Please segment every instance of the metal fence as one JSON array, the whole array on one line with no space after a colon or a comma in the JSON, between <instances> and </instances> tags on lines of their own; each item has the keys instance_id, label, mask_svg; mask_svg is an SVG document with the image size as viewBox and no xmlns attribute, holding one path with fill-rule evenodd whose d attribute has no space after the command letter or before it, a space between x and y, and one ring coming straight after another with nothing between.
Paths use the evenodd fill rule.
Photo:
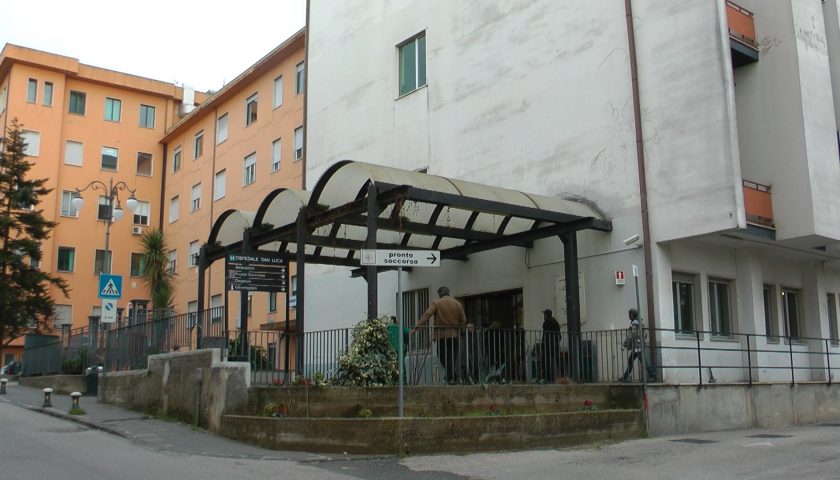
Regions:
<instances>
[{"instance_id":1,"label":"metal fence","mask_svg":"<svg viewBox=\"0 0 840 480\"><path fill-rule=\"evenodd\" d=\"M458 328L453 329L424 327L406 332L404 339L404 364L406 384L550 383L565 382L587 383L648 380L654 376L672 383L717 383L773 381L791 383L821 381L831 383L840 369L840 344L830 338L772 337L755 334L718 334L706 331L678 332L666 329L644 330L645 346L641 356L625 348L627 330L588 331L577 334L517 329ZM345 354L353 341L354 330L350 328L287 334L281 330L240 331L224 329L224 307L177 315L150 314L146 321L71 330L59 337L46 337L25 347L23 375L81 374L87 366L101 365L108 371L146 368L149 354L219 347L225 360L248 362L251 367L252 383L258 385L280 385L319 374L329 381L337 375L340 355ZM654 368L642 369L642 361L649 366L652 356L648 346L649 335L655 336L657 351ZM389 330L392 349L399 351L395 324Z\"/></svg>"}]
</instances>

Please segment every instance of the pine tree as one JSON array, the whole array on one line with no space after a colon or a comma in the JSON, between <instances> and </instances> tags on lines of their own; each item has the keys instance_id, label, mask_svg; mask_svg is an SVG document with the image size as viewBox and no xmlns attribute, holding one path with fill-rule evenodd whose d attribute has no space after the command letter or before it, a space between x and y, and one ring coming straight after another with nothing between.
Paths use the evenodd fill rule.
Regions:
<instances>
[{"instance_id":1,"label":"pine tree","mask_svg":"<svg viewBox=\"0 0 840 480\"><path fill-rule=\"evenodd\" d=\"M22 125L14 118L2 143L0 154L0 345L6 346L14 339L26 333L43 331L54 314L54 302L50 292L50 285L57 286L66 297L69 291L66 281L31 266L31 262L39 262L41 258L41 243L48 238L56 223L45 220L42 210L38 210L39 200L52 190L45 187L46 179L31 179L26 177L32 165L26 159L25 149L26 145L22 133Z\"/></svg>"}]
</instances>

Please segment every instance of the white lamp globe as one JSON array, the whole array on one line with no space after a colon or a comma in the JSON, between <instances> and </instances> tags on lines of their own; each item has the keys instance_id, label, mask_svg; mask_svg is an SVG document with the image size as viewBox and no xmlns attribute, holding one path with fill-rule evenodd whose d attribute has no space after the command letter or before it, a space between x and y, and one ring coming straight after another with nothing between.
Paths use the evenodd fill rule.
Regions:
<instances>
[{"instance_id":1,"label":"white lamp globe","mask_svg":"<svg viewBox=\"0 0 840 480\"><path fill-rule=\"evenodd\" d=\"M122 219L124 215L124 211L119 207L115 207L113 210L113 219L114 221L118 221Z\"/></svg>"}]
</instances>

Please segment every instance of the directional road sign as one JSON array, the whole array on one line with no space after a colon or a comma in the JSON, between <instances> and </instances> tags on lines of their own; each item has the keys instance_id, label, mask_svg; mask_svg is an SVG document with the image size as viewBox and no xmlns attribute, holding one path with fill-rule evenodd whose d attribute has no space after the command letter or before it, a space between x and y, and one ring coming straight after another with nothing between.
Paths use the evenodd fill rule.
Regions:
<instances>
[{"instance_id":1,"label":"directional road sign","mask_svg":"<svg viewBox=\"0 0 840 480\"><path fill-rule=\"evenodd\" d=\"M405 250L361 249L361 265L389 266L400 267L440 267L440 250Z\"/></svg>"},{"instance_id":2,"label":"directional road sign","mask_svg":"<svg viewBox=\"0 0 840 480\"><path fill-rule=\"evenodd\" d=\"M287 265L284 257L276 253L259 253L245 254L231 253L226 256L225 267L226 289L238 291L287 292L288 287L288 280Z\"/></svg>"},{"instance_id":3,"label":"directional road sign","mask_svg":"<svg viewBox=\"0 0 840 480\"><path fill-rule=\"evenodd\" d=\"M116 323L117 319L117 300L113 299L103 299L102 301L100 323Z\"/></svg>"},{"instance_id":4,"label":"directional road sign","mask_svg":"<svg viewBox=\"0 0 840 480\"><path fill-rule=\"evenodd\" d=\"M121 297L122 287L122 276L102 273L99 278L99 298L106 299L118 299Z\"/></svg>"}]
</instances>

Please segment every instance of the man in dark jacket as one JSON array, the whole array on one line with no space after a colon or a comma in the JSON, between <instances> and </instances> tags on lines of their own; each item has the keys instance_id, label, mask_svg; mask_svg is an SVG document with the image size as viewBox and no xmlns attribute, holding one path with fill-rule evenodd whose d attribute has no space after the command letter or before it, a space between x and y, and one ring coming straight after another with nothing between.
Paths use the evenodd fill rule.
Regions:
<instances>
[{"instance_id":1,"label":"man in dark jacket","mask_svg":"<svg viewBox=\"0 0 840 480\"><path fill-rule=\"evenodd\" d=\"M557 320L553 317L550 309L543 310L544 319L542 327L543 331L543 350L542 354L543 366L543 380L547 383L555 383L557 374L557 367L559 363L562 335L560 332L560 326Z\"/></svg>"}]
</instances>

